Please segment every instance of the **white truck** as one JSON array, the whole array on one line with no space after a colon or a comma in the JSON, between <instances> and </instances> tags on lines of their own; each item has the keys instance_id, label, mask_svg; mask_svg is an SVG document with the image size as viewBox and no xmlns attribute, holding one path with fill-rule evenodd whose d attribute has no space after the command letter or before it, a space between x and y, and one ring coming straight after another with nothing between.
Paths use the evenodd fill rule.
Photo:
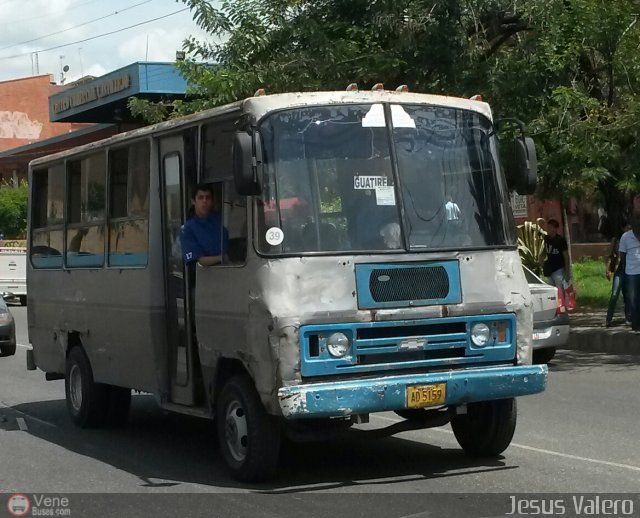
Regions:
<instances>
[{"instance_id":1,"label":"white truck","mask_svg":"<svg viewBox=\"0 0 640 518\"><path fill-rule=\"evenodd\" d=\"M26 305L27 301L26 268L26 248L22 247L0 247L0 294L7 300L18 299L22 305Z\"/></svg>"}]
</instances>

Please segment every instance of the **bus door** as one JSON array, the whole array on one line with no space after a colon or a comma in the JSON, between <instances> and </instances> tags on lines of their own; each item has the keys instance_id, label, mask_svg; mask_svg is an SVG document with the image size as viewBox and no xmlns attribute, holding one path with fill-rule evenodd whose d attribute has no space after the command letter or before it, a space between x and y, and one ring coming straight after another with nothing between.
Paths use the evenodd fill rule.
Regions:
<instances>
[{"instance_id":1,"label":"bus door","mask_svg":"<svg viewBox=\"0 0 640 518\"><path fill-rule=\"evenodd\" d=\"M199 376L199 369L193 321L193 284L195 272L190 272L183 262L180 240L181 227L186 219L190 204L189 187L196 183L195 145L191 145L189 135L184 135L165 137L160 140L160 160L162 175L162 198L163 230L165 269L165 297L167 316L167 326L168 358L170 382L170 401L177 404L194 405L196 400L194 380Z\"/></svg>"}]
</instances>

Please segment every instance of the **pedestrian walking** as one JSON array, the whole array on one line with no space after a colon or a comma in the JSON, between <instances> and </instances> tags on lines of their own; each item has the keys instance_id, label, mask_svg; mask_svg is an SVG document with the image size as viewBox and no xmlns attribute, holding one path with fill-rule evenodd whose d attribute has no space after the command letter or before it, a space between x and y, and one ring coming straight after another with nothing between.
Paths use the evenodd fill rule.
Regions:
<instances>
[{"instance_id":1,"label":"pedestrian walking","mask_svg":"<svg viewBox=\"0 0 640 518\"><path fill-rule=\"evenodd\" d=\"M562 295L564 304L566 305L565 287L564 282L570 283L571 277L571 267L568 252L568 247L566 239L558 233L559 227L559 221L550 218L547 222L547 234L544 238L546 257L543 266L543 273L548 279L550 284L555 285L560 291Z\"/></svg>"},{"instance_id":2,"label":"pedestrian walking","mask_svg":"<svg viewBox=\"0 0 640 518\"><path fill-rule=\"evenodd\" d=\"M632 332L640 334L640 215L634 215L631 220L631 229L623 234L620 240L618 251L619 251L620 261L623 261L625 265L625 286L631 319Z\"/></svg>"},{"instance_id":3,"label":"pedestrian walking","mask_svg":"<svg viewBox=\"0 0 640 518\"><path fill-rule=\"evenodd\" d=\"M611 250L608 259L606 274L607 280L612 281L612 287L606 316L605 327L611 327L612 321L618 300L621 293L623 297L625 321L630 324L631 320L630 306L627 300L625 282L625 261L620 260L620 255L618 250L620 241L622 234L630 229L629 225L625 224L623 229L617 236L612 239Z\"/></svg>"}]
</instances>

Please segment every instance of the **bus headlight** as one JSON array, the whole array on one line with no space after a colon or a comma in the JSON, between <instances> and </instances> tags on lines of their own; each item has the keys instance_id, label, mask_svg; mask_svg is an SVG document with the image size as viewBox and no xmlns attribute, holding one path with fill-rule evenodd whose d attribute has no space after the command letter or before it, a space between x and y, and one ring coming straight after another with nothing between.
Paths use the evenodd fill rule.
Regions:
<instances>
[{"instance_id":1,"label":"bus headlight","mask_svg":"<svg viewBox=\"0 0 640 518\"><path fill-rule=\"evenodd\" d=\"M474 344L479 347L483 347L488 344L491 338L491 333L489 328L486 324L482 323L475 323L471 329L471 339Z\"/></svg>"},{"instance_id":2,"label":"bus headlight","mask_svg":"<svg viewBox=\"0 0 640 518\"><path fill-rule=\"evenodd\" d=\"M339 332L335 332L329 336L326 342L327 349L330 354L335 357L340 358L345 356L349 350L350 344L349 338L343 333Z\"/></svg>"}]
</instances>

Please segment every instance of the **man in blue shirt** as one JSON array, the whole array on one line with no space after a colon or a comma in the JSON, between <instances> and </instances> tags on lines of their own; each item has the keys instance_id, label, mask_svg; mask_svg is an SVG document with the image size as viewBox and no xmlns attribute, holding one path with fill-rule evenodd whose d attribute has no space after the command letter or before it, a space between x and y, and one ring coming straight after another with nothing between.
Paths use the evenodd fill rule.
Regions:
<instances>
[{"instance_id":1,"label":"man in blue shirt","mask_svg":"<svg viewBox=\"0 0 640 518\"><path fill-rule=\"evenodd\" d=\"M184 261L188 265L198 262L202 266L210 266L222 263L223 259L226 255L228 247L228 231L223 226L221 213L214 210L214 203L213 190L209 184L198 184L193 188L192 195L194 214L183 226L181 232L181 242Z\"/></svg>"}]
</instances>

